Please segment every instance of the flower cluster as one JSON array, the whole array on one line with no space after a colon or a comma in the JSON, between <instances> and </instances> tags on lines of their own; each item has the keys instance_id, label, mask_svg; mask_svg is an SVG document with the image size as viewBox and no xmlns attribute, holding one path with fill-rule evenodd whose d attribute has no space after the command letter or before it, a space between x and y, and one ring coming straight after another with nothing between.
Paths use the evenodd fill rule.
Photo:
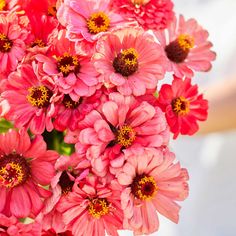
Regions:
<instances>
[{"instance_id":1,"label":"flower cluster","mask_svg":"<svg viewBox=\"0 0 236 236\"><path fill-rule=\"evenodd\" d=\"M208 33L193 19L186 20L182 15L177 16L173 9L172 0L39 0L0 0L0 132L0 235L31 235L35 236L58 235L90 236L118 235L119 230L130 230L137 234L149 234L158 230L159 225L158 214L162 215L178 224L180 207L176 202L185 200L188 195L188 171L182 167L169 147L170 137L175 139L180 135L194 135L198 130L198 121L204 121L207 117L208 103L198 91L198 86L191 83L195 72L209 70L216 54L211 50L212 44L208 40ZM163 83L168 72L173 77L171 84ZM160 79L163 85L159 87Z\"/></svg>"}]
</instances>

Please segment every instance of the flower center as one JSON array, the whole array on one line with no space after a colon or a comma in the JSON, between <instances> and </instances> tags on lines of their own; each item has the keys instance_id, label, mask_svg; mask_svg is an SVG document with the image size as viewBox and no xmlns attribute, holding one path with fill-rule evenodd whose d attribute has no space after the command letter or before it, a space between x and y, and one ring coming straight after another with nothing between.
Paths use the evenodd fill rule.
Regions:
<instances>
[{"instance_id":1,"label":"flower center","mask_svg":"<svg viewBox=\"0 0 236 236\"><path fill-rule=\"evenodd\" d=\"M171 42L170 44L165 47L165 51L168 58L172 61L176 63L182 63L187 57L189 53L190 49L194 47L194 39L192 36L185 34L181 34L176 40Z\"/></svg>"},{"instance_id":2,"label":"flower center","mask_svg":"<svg viewBox=\"0 0 236 236\"><path fill-rule=\"evenodd\" d=\"M137 8L141 7L139 6L144 6L145 5L152 0L130 0L131 3Z\"/></svg>"},{"instance_id":3,"label":"flower center","mask_svg":"<svg viewBox=\"0 0 236 236\"><path fill-rule=\"evenodd\" d=\"M8 188L12 188L25 183L30 175L30 169L29 165L25 159L21 156L17 154L12 154L5 156L0 159L0 186L3 186Z\"/></svg>"},{"instance_id":4,"label":"flower center","mask_svg":"<svg viewBox=\"0 0 236 236\"><path fill-rule=\"evenodd\" d=\"M42 85L41 86L35 87L31 87L28 89L29 93L27 96L27 99L32 106L35 106L39 108L44 108L49 106L50 102L50 98L51 98L53 94L51 90L50 90L46 87Z\"/></svg>"},{"instance_id":5,"label":"flower center","mask_svg":"<svg viewBox=\"0 0 236 236\"><path fill-rule=\"evenodd\" d=\"M46 46L46 44L40 39L36 39L31 45L31 47L35 47L36 46L41 47L41 48Z\"/></svg>"},{"instance_id":6,"label":"flower center","mask_svg":"<svg viewBox=\"0 0 236 236\"><path fill-rule=\"evenodd\" d=\"M79 105L80 103L81 105L82 99L81 97L78 102L73 101L69 95L67 93L66 96L65 94L62 102L65 107L69 109L76 109Z\"/></svg>"},{"instance_id":7,"label":"flower center","mask_svg":"<svg viewBox=\"0 0 236 236\"><path fill-rule=\"evenodd\" d=\"M126 148L130 146L131 146L134 141L136 137L136 133L131 126L127 125L122 126L120 129L117 130L117 143L118 143L122 146Z\"/></svg>"},{"instance_id":8,"label":"flower center","mask_svg":"<svg viewBox=\"0 0 236 236\"><path fill-rule=\"evenodd\" d=\"M48 15L50 16L54 16L55 17L57 13L56 5L52 5L48 7Z\"/></svg>"},{"instance_id":9,"label":"flower center","mask_svg":"<svg viewBox=\"0 0 236 236\"><path fill-rule=\"evenodd\" d=\"M62 73L64 77L66 77L71 73L79 74L81 66L80 64L77 56L73 56L68 53L64 53L63 56L58 57L57 60L57 67L58 71Z\"/></svg>"},{"instance_id":10,"label":"flower center","mask_svg":"<svg viewBox=\"0 0 236 236\"><path fill-rule=\"evenodd\" d=\"M10 52L13 45L12 39L11 41L5 34L0 33L0 52L5 53Z\"/></svg>"},{"instance_id":11,"label":"flower center","mask_svg":"<svg viewBox=\"0 0 236 236\"><path fill-rule=\"evenodd\" d=\"M188 100L185 98L181 96L181 97L176 98L172 100L171 105L172 105L172 109L176 114L181 116L185 115L189 113L189 105L190 105Z\"/></svg>"},{"instance_id":12,"label":"flower center","mask_svg":"<svg viewBox=\"0 0 236 236\"><path fill-rule=\"evenodd\" d=\"M108 16L104 13L103 12L99 12L97 13L93 13L89 18L87 21L87 23L88 31L92 34L96 34L102 32L106 32L108 29L110 24L110 20Z\"/></svg>"},{"instance_id":13,"label":"flower center","mask_svg":"<svg viewBox=\"0 0 236 236\"><path fill-rule=\"evenodd\" d=\"M70 180L70 179L66 171L63 171L59 179L58 185L59 184L61 186L62 194L66 195L67 194L72 191L72 188L74 184L74 181Z\"/></svg>"},{"instance_id":14,"label":"flower center","mask_svg":"<svg viewBox=\"0 0 236 236\"><path fill-rule=\"evenodd\" d=\"M133 48L129 48L129 49L124 50L118 54L115 58L113 62L113 68L114 68L116 73L119 73L124 76L129 76L136 72L138 69L138 55L137 51Z\"/></svg>"},{"instance_id":15,"label":"flower center","mask_svg":"<svg viewBox=\"0 0 236 236\"><path fill-rule=\"evenodd\" d=\"M4 0L0 0L0 11L4 10L4 9L6 6L6 1Z\"/></svg>"},{"instance_id":16,"label":"flower center","mask_svg":"<svg viewBox=\"0 0 236 236\"><path fill-rule=\"evenodd\" d=\"M104 198L95 198L97 199L92 199L88 206L88 210L91 215L95 218L97 218L99 219L100 217L105 215L109 213L109 202Z\"/></svg>"},{"instance_id":17,"label":"flower center","mask_svg":"<svg viewBox=\"0 0 236 236\"><path fill-rule=\"evenodd\" d=\"M144 174L140 175L137 175L134 179L132 185L131 183L131 188L133 195L137 198L141 200L151 200L157 192L158 188L156 184L156 182L152 176L148 176Z\"/></svg>"}]
</instances>

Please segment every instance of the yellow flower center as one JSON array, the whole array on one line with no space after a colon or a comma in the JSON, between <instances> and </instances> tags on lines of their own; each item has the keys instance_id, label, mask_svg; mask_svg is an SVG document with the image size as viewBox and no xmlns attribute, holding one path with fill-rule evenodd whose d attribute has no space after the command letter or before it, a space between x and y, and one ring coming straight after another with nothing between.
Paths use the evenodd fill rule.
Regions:
<instances>
[{"instance_id":1,"label":"yellow flower center","mask_svg":"<svg viewBox=\"0 0 236 236\"><path fill-rule=\"evenodd\" d=\"M13 45L13 43L5 34L1 33L0 34L0 52L5 53L10 52Z\"/></svg>"},{"instance_id":2,"label":"yellow flower center","mask_svg":"<svg viewBox=\"0 0 236 236\"><path fill-rule=\"evenodd\" d=\"M143 6L147 4L147 3L151 1L149 0L130 0L133 5L138 8L141 6Z\"/></svg>"},{"instance_id":3,"label":"yellow flower center","mask_svg":"<svg viewBox=\"0 0 236 236\"><path fill-rule=\"evenodd\" d=\"M40 39L36 39L31 45L31 47L35 47L36 46L41 47L45 47L46 46L44 42Z\"/></svg>"},{"instance_id":4,"label":"yellow flower center","mask_svg":"<svg viewBox=\"0 0 236 236\"><path fill-rule=\"evenodd\" d=\"M152 200L155 195L158 189L155 179L151 176L148 176L144 174L140 175L137 175L134 179L132 185L131 183L131 188L133 195L137 198L141 200Z\"/></svg>"},{"instance_id":5,"label":"yellow flower center","mask_svg":"<svg viewBox=\"0 0 236 236\"><path fill-rule=\"evenodd\" d=\"M115 58L113 62L113 68L115 69L116 73L119 73L123 75L124 76L129 76L136 72L138 69L138 55L137 51L133 48L129 48L124 50L120 53Z\"/></svg>"},{"instance_id":6,"label":"yellow flower center","mask_svg":"<svg viewBox=\"0 0 236 236\"><path fill-rule=\"evenodd\" d=\"M35 87L31 87L28 89L29 93L27 96L27 99L32 106L37 106L35 107L41 108L48 107L50 103L50 99L52 96L52 92L46 87L42 85L41 86Z\"/></svg>"},{"instance_id":7,"label":"yellow flower center","mask_svg":"<svg viewBox=\"0 0 236 236\"><path fill-rule=\"evenodd\" d=\"M184 51L188 51L190 49L194 47L194 38L192 36L185 34L181 34L177 39L179 45Z\"/></svg>"},{"instance_id":8,"label":"yellow flower center","mask_svg":"<svg viewBox=\"0 0 236 236\"><path fill-rule=\"evenodd\" d=\"M99 219L100 217L105 215L109 213L109 205L108 201L104 198L95 198L97 199L92 199L89 205L88 206L88 210L91 215L95 218Z\"/></svg>"},{"instance_id":9,"label":"yellow flower center","mask_svg":"<svg viewBox=\"0 0 236 236\"><path fill-rule=\"evenodd\" d=\"M77 108L80 103L81 105L82 99L81 97L78 102L73 101L67 93L66 96L65 94L62 102L65 107L69 109L75 109Z\"/></svg>"},{"instance_id":10,"label":"yellow flower center","mask_svg":"<svg viewBox=\"0 0 236 236\"><path fill-rule=\"evenodd\" d=\"M74 55L74 56L66 52L61 56L57 58L57 67L58 71L62 73L64 77L67 77L70 73L74 73L76 74L80 72L80 69L81 67L77 56Z\"/></svg>"},{"instance_id":11,"label":"yellow flower center","mask_svg":"<svg viewBox=\"0 0 236 236\"><path fill-rule=\"evenodd\" d=\"M10 155L0 158L0 186L3 186L8 188L12 188L24 183L25 183L28 178L30 174L30 168L28 164L25 159L21 156L16 154L10 154Z\"/></svg>"},{"instance_id":12,"label":"yellow flower center","mask_svg":"<svg viewBox=\"0 0 236 236\"><path fill-rule=\"evenodd\" d=\"M93 13L89 18L87 21L87 23L88 31L92 34L96 34L102 32L106 32L108 29L110 25L110 20L108 16L104 13L103 12L99 12L97 13Z\"/></svg>"},{"instance_id":13,"label":"yellow flower center","mask_svg":"<svg viewBox=\"0 0 236 236\"><path fill-rule=\"evenodd\" d=\"M6 5L6 1L4 0L0 0L0 11L4 10L4 9Z\"/></svg>"},{"instance_id":14,"label":"yellow flower center","mask_svg":"<svg viewBox=\"0 0 236 236\"><path fill-rule=\"evenodd\" d=\"M118 143L122 146L126 148L132 145L136 137L136 133L131 126L127 125L122 126L120 129L117 130L117 143Z\"/></svg>"},{"instance_id":15,"label":"yellow flower center","mask_svg":"<svg viewBox=\"0 0 236 236\"><path fill-rule=\"evenodd\" d=\"M175 113L180 116L183 116L189 113L190 109L189 108L190 103L189 102L187 99L181 96L182 97L180 97L173 99L171 105L172 105L172 109L174 112Z\"/></svg>"},{"instance_id":16,"label":"yellow flower center","mask_svg":"<svg viewBox=\"0 0 236 236\"><path fill-rule=\"evenodd\" d=\"M57 13L56 5L52 5L48 7L48 15L50 16L54 16L55 17Z\"/></svg>"}]
</instances>

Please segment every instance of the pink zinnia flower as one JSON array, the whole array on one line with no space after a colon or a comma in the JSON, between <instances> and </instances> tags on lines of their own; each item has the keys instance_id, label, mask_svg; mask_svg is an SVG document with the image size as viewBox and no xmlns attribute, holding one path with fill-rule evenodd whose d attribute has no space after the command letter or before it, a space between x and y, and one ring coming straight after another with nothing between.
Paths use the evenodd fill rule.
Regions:
<instances>
[{"instance_id":1,"label":"pink zinnia flower","mask_svg":"<svg viewBox=\"0 0 236 236\"><path fill-rule=\"evenodd\" d=\"M124 228L133 230L137 234L149 234L158 230L159 224L158 216L156 211L178 224L180 206L174 201L183 201L188 195L188 185L186 181L188 180L188 174L186 169L181 168L179 163L174 163L175 158L174 154L167 151L169 150L140 148L135 148L128 150L124 150L127 160L122 170L117 177L120 184L125 187L121 195L121 204L124 211Z\"/></svg>"},{"instance_id":2,"label":"pink zinnia flower","mask_svg":"<svg viewBox=\"0 0 236 236\"><path fill-rule=\"evenodd\" d=\"M21 127L29 128L33 134L39 134L43 133L45 129L50 132L53 128L52 120L52 116L54 113L54 106L51 102L53 99L53 94L54 86L53 82L49 81L51 79L46 77L44 82L37 73L37 67L33 62L32 66L28 64L23 64L17 68L17 72L11 73L8 79L8 82L6 86L6 90L2 94L3 99L6 99L10 106L10 110L7 115L7 119L12 120L17 128L23 128Z\"/></svg>"},{"instance_id":3,"label":"pink zinnia flower","mask_svg":"<svg viewBox=\"0 0 236 236\"><path fill-rule=\"evenodd\" d=\"M150 29L155 30L163 29L167 27L173 19L174 15L173 8L173 4L171 0L118 0L114 0L113 3L113 7L123 15L129 20L136 21L146 30Z\"/></svg>"},{"instance_id":4,"label":"pink zinnia flower","mask_svg":"<svg viewBox=\"0 0 236 236\"><path fill-rule=\"evenodd\" d=\"M57 152L46 150L46 144L41 136L37 136L31 141L29 136L25 131L19 132L11 129L8 133L0 135L0 196L0 212L8 216L13 215L19 218L23 218L28 216L35 217L43 207L42 198L49 197L51 193L40 186L48 185L55 173L54 164L58 156Z\"/></svg>"},{"instance_id":5,"label":"pink zinnia flower","mask_svg":"<svg viewBox=\"0 0 236 236\"><path fill-rule=\"evenodd\" d=\"M24 224L19 222L15 216L8 217L2 214L0 214L0 235L3 236L39 236L41 232L41 228L40 224L36 223Z\"/></svg>"},{"instance_id":6,"label":"pink zinnia flower","mask_svg":"<svg viewBox=\"0 0 236 236\"><path fill-rule=\"evenodd\" d=\"M140 102L136 101L133 96L125 97L118 93L113 93L109 95L110 101L105 102L101 109L101 113L94 111L87 115L84 120L80 122L79 126L80 132L78 137L79 139L76 145L77 154L84 155L90 160L93 167L99 172L104 169L104 164L108 162L111 167L116 168L122 167L125 160L121 154L123 149L126 149L133 146L140 145L144 147L159 147L168 143L169 133L164 115L160 108L155 107L144 101ZM104 151L106 152L104 157Z\"/></svg>"},{"instance_id":7,"label":"pink zinnia flower","mask_svg":"<svg viewBox=\"0 0 236 236\"><path fill-rule=\"evenodd\" d=\"M12 13L8 13L10 14L0 14L0 74L4 73L8 75L10 72L15 70L18 64L18 62L22 60L22 59L25 54L25 48L26 50L25 42L28 33L26 29L22 28L20 24L19 23L19 19L17 15Z\"/></svg>"},{"instance_id":8,"label":"pink zinnia flower","mask_svg":"<svg viewBox=\"0 0 236 236\"><path fill-rule=\"evenodd\" d=\"M182 15L180 15L178 23L176 17L166 31L156 31L155 34L159 41L163 47L166 55L167 63L167 70L173 72L176 76L181 77L185 76L189 77L193 77L193 71L209 71L211 68L211 61L215 60L216 55L215 52L211 51L212 43L207 41L209 36L208 32L199 25L195 19L190 19L186 21Z\"/></svg>"},{"instance_id":9,"label":"pink zinnia flower","mask_svg":"<svg viewBox=\"0 0 236 236\"><path fill-rule=\"evenodd\" d=\"M105 235L105 231L109 235L118 235L117 230L122 229L123 213L121 209L120 202L121 187L115 180L111 181L110 185L101 184L94 176L86 177L86 181L80 182L79 186L75 185L74 191L68 194L67 198L63 199L59 205L59 209L63 215L64 221L69 229L72 229L72 234L75 236L91 235L96 236L100 236Z\"/></svg>"},{"instance_id":10,"label":"pink zinnia flower","mask_svg":"<svg viewBox=\"0 0 236 236\"><path fill-rule=\"evenodd\" d=\"M127 28L129 29L120 30L109 34L103 37L98 41L97 48L97 52L94 56L94 64L97 70L101 75L103 77L105 86L109 88L112 87L117 87L117 90L124 95L132 95L137 96L144 95L148 89L155 89L159 80L163 79L165 71L164 70L164 56L160 45L156 43L151 35L141 30Z\"/></svg>"},{"instance_id":11,"label":"pink zinnia flower","mask_svg":"<svg viewBox=\"0 0 236 236\"><path fill-rule=\"evenodd\" d=\"M91 42L95 41L99 36L105 32L115 29L119 26L120 28L124 23L124 19L118 14L113 11L110 6L110 0L90 0L86 1L76 0L75 1L65 0L64 2L58 10L57 16L61 24L67 27L68 32L68 36L70 40L82 40L84 39Z\"/></svg>"},{"instance_id":12,"label":"pink zinnia flower","mask_svg":"<svg viewBox=\"0 0 236 236\"><path fill-rule=\"evenodd\" d=\"M198 95L198 85L191 85L191 79L189 78L182 79L175 77L171 85L166 84L162 86L157 100L159 105L165 113L166 118L171 132L174 133L174 139L180 134L187 135L192 135L197 132L199 128L197 122L198 121L204 121L207 119L208 101L204 99L202 94Z\"/></svg>"},{"instance_id":13,"label":"pink zinnia flower","mask_svg":"<svg viewBox=\"0 0 236 236\"><path fill-rule=\"evenodd\" d=\"M93 65L90 61L91 57L87 56L80 55L76 52L75 43L70 41L65 38L65 30L60 30L58 37L54 43L54 49L50 54L50 56L36 55L36 59L41 63L43 63L42 70L48 75L53 77L57 86L62 93L69 94L72 99L76 102L78 102L81 96L90 96L94 94L100 83L99 81L98 74L95 69Z\"/></svg>"}]
</instances>

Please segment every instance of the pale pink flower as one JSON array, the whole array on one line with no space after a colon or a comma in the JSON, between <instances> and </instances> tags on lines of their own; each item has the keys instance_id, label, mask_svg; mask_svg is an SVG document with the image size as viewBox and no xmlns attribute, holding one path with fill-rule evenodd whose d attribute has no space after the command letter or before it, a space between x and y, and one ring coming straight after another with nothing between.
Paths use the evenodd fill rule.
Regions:
<instances>
[{"instance_id":1,"label":"pale pink flower","mask_svg":"<svg viewBox=\"0 0 236 236\"><path fill-rule=\"evenodd\" d=\"M112 4L114 4L112 6L123 15L128 20L137 21L140 26L141 26L146 30L150 29L155 30L163 29L167 27L173 19L174 15L173 8L173 4L171 0L135 0L114 0Z\"/></svg>"},{"instance_id":2,"label":"pale pink flower","mask_svg":"<svg viewBox=\"0 0 236 236\"><path fill-rule=\"evenodd\" d=\"M125 160L121 150L134 146L153 147L159 147L163 145L167 145L169 138L169 132L164 114L158 107L155 107L144 101L139 103L133 96L128 96L126 97L118 93L111 93L108 101L104 103L101 109L101 113L95 110L88 114L83 121L79 122L79 128L81 131L77 134L78 140L76 144L76 150L78 154L86 156L90 160L92 165L97 172L104 172L104 165L107 166L107 162L112 168L119 168L123 166Z\"/></svg>"},{"instance_id":3,"label":"pale pink flower","mask_svg":"<svg viewBox=\"0 0 236 236\"><path fill-rule=\"evenodd\" d=\"M85 180L80 182L78 187L76 184L73 192L68 194L67 198L64 198L60 203L58 207L60 212L63 214L63 218L69 230L72 230L72 234L75 236L91 235L96 236L101 236L105 235L105 231L109 235L118 236L117 230L122 229L123 213L121 209L120 202L121 186L114 180L111 181L109 185L99 182L95 176L89 176Z\"/></svg>"},{"instance_id":4,"label":"pale pink flower","mask_svg":"<svg viewBox=\"0 0 236 236\"><path fill-rule=\"evenodd\" d=\"M0 212L8 216L13 215L19 218L23 218L29 216L34 217L39 213L43 206L43 202L42 199L51 196L50 192L41 187L49 184L55 173L54 164L58 156L57 152L48 150L42 136L38 135L31 141L29 135L24 131L18 133L18 132L11 129L8 133L0 135Z\"/></svg>"},{"instance_id":5,"label":"pale pink flower","mask_svg":"<svg viewBox=\"0 0 236 236\"><path fill-rule=\"evenodd\" d=\"M84 39L90 42L96 41L98 37L105 32L110 31L117 28L117 26L121 27L124 23L124 19L118 14L114 12L110 6L110 0L90 0L86 1L76 0L72 1L68 0L65 0L58 10L57 15L59 22L63 25L67 27L67 34L70 40L75 40L75 41Z\"/></svg>"},{"instance_id":6,"label":"pale pink flower","mask_svg":"<svg viewBox=\"0 0 236 236\"><path fill-rule=\"evenodd\" d=\"M216 55L215 52L211 51L212 43L208 41L209 33L199 25L195 19L184 20L184 16L180 15L178 22L176 17L166 31L156 31L155 34L157 38L161 44L164 50L166 55L167 65L167 70L174 73L177 77L182 77L184 76L191 77L194 75L193 71L208 71L212 68L211 61L215 60Z\"/></svg>"},{"instance_id":7,"label":"pale pink flower","mask_svg":"<svg viewBox=\"0 0 236 236\"><path fill-rule=\"evenodd\" d=\"M159 80L163 79L165 71L164 68L165 57L162 48L154 40L153 36L146 32L140 29L135 29L128 28L108 34L100 39L99 40L96 47L97 51L93 58L95 67L102 77L105 86L109 88L116 87L118 91L124 95L132 95L137 96L144 95L148 89L155 89Z\"/></svg>"},{"instance_id":8,"label":"pale pink flower","mask_svg":"<svg viewBox=\"0 0 236 236\"><path fill-rule=\"evenodd\" d=\"M81 96L90 96L94 94L100 83L99 81L98 74L95 69L93 65L90 61L90 57L88 56L80 55L76 52L75 43L70 41L65 38L65 31L61 30L59 33L57 38L54 43L54 49L50 54L50 56L40 55L42 54L36 55L36 59L43 64L42 69L44 73L54 78L56 84L61 92L65 94L69 94L72 99L76 102L78 102Z\"/></svg>"},{"instance_id":9,"label":"pale pink flower","mask_svg":"<svg viewBox=\"0 0 236 236\"><path fill-rule=\"evenodd\" d=\"M124 228L133 230L137 234L149 234L158 230L159 222L157 212L168 218L178 224L180 207L175 201L183 201L188 195L188 185L186 181L188 180L188 174L186 169L180 167L180 163L175 163L175 155L166 149L134 148L134 149L125 150L124 154L127 160L122 170L117 177L120 184L125 188L121 195L121 204L124 211Z\"/></svg>"},{"instance_id":10,"label":"pale pink flower","mask_svg":"<svg viewBox=\"0 0 236 236\"><path fill-rule=\"evenodd\" d=\"M2 214L0 214L0 235L3 236L40 236L41 231L41 227L39 223L36 222L28 224L24 224L18 221L19 220L15 217L14 216L8 217Z\"/></svg>"},{"instance_id":11,"label":"pale pink flower","mask_svg":"<svg viewBox=\"0 0 236 236\"><path fill-rule=\"evenodd\" d=\"M25 42L28 33L26 29L22 28L22 27L19 23L19 19L17 15L14 13L10 13L6 14L0 14L0 74L4 73L8 75L11 71L13 71L17 68L18 62L20 62L25 54L25 48L26 50Z\"/></svg>"},{"instance_id":12,"label":"pale pink flower","mask_svg":"<svg viewBox=\"0 0 236 236\"><path fill-rule=\"evenodd\" d=\"M7 100L10 106L10 110L7 114L7 119L14 121L14 125L18 128L29 128L33 134L40 134L44 132L44 130L50 131L53 129L52 118L54 111L54 106L51 102L53 99L54 93L53 95L54 86L53 82L48 78L43 79L38 75L36 66L34 63L31 65L27 64L23 64L17 68L17 72L12 72L9 76L5 91L2 94L3 99Z\"/></svg>"}]
</instances>

